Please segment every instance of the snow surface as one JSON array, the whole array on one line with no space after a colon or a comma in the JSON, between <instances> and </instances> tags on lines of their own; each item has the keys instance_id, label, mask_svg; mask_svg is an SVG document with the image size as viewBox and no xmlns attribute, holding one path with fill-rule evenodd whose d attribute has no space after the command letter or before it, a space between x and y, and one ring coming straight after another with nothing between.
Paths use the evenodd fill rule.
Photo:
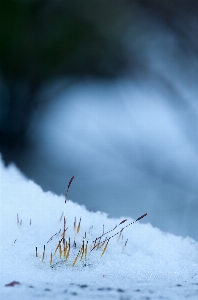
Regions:
<instances>
[{"instance_id":1,"label":"snow surface","mask_svg":"<svg viewBox=\"0 0 198 300\"><path fill-rule=\"evenodd\" d=\"M0 241L0 293L1 299L33 299L37 298L76 299L139 299L198 299L198 243L190 238L184 238L163 232L149 224L141 224L141 220L124 229L123 236L118 240L119 234L110 239L108 246L103 256L101 257L104 247L90 251L93 241L103 233L103 223L105 233L118 225L118 227L106 236L109 237L118 232L126 225L135 220L129 219L121 225L118 224L126 218L111 219L104 213L99 212L95 213L87 211L85 207L68 200L65 207L64 196L57 196L49 192L43 192L41 188L33 182L24 177L13 164L6 168L0 157L0 218L1 222ZM63 211L66 217L66 240L71 237L71 250L67 261L60 257L59 251L54 255L55 250L63 230L63 222L60 218ZM85 241L89 240L89 249L86 258L78 259L75 266L71 266L81 246L86 231ZM76 225L82 217L80 232L77 234L74 230L74 222L76 216ZM68 193L72 196L72 189L75 189L75 178ZM21 283L11 287L5 285L14 281ZM42 256L44 244L46 248L44 262ZM50 255L52 251L54 260L50 266ZM61 232L48 241L54 234L58 233L61 228ZM74 237L76 242L76 248L73 247ZM36 258L36 247L38 247L38 257ZM149 223L149 211L146 217ZM16 222L18 213L19 223ZM136 220L140 216L134 216ZM124 246L128 238L128 243Z\"/></svg>"}]
</instances>

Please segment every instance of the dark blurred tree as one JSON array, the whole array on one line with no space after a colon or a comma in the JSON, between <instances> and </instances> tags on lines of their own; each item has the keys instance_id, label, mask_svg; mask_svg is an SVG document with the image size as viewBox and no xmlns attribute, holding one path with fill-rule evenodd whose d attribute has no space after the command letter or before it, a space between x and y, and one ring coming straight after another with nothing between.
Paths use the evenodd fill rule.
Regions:
<instances>
[{"instance_id":1,"label":"dark blurred tree","mask_svg":"<svg viewBox=\"0 0 198 300\"><path fill-rule=\"evenodd\" d=\"M198 24L197 20L198 4L197 0L0 0L0 151L7 149L21 149L26 141L26 134L31 114L38 104L38 93L45 82L50 82L70 76L80 77L89 75L94 76L103 76L113 78L122 74L127 70L127 63L133 71L143 63L140 53L144 52L144 46L139 46L129 53L123 41L123 36L130 27L130 44L136 45L137 38L139 43L139 32L146 29L142 24L145 17L161 22L175 32L179 42L185 51L194 51L197 56L198 50ZM143 11L142 18L138 13L137 8ZM140 23L140 30L137 29Z\"/></svg>"},{"instance_id":2,"label":"dark blurred tree","mask_svg":"<svg viewBox=\"0 0 198 300\"><path fill-rule=\"evenodd\" d=\"M25 141L25 135L31 113L37 103L37 96L38 91L44 82L61 78L68 75L83 76L87 75L98 76L116 76L125 65L123 51L120 43L116 36L108 36L106 32L101 30L99 22L87 17L87 13L86 6L91 14L90 8L95 9L93 3L98 1L65 1L18 0L14 1L8 0L1 0L0 37L0 70L1 74L0 133L0 143L12 147L19 145L23 145ZM106 16L110 18L117 5L112 6L112 0L103 7ZM120 5L117 0L115 4Z\"/></svg>"}]
</instances>

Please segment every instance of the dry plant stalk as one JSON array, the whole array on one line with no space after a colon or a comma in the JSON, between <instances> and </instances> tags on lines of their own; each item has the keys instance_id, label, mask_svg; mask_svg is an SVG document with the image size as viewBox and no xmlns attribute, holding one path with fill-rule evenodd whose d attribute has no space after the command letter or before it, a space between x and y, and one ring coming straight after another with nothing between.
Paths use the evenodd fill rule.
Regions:
<instances>
[{"instance_id":1,"label":"dry plant stalk","mask_svg":"<svg viewBox=\"0 0 198 300\"><path fill-rule=\"evenodd\" d=\"M66 195L65 202L68 196L69 189L74 178L74 176L72 176L69 181L67 190L66 191Z\"/></svg>"},{"instance_id":2,"label":"dry plant stalk","mask_svg":"<svg viewBox=\"0 0 198 300\"><path fill-rule=\"evenodd\" d=\"M78 234L80 230L81 219L80 217L79 223L77 227L76 232Z\"/></svg>"},{"instance_id":3,"label":"dry plant stalk","mask_svg":"<svg viewBox=\"0 0 198 300\"><path fill-rule=\"evenodd\" d=\"M51 251L50 260L50 265L52 265L52 253Z\"/></svg>"},{"instance_id":4,"label":"dry plant stalk","mask_svg":"<svg viewBox=\"0 0 198 300\"><path fill-rule=\"evenodd\" d=\"M109 242L109 238L105 246L101 255L101 257L102 257L106 250Z\"/></svg>"},{"instance_id":5,"label":"dry plant stalk","mask_svg":"<svg viewBox=\"0 0 198 300\"><path fill-rule=\"evenodd\" d=\"M94 250L103 248L102 252L100 257L102 257L106 251L110 241L113 237L118 236L116 241L119 241L122 235L122 240L123 238L122 234L125 229L146 216L147 216L147 212L138 218L134 221L129 223L126 225L127 219L122 220L121 222L112 229L105 232L104 225L103 226L102 234L93 241L93 245L90 250L89 254ZM66 262L70 256L71 248L71 244L70 237L66 241L66 232L68 228L66 228L66 224L67 220L65 215L65 211L62 213L59 221L61 222L63 218L63 228L60 241L59 240L54 252L54 254L50 253L50 266L52 266L53 255L55 256L59 248L59 257L61 261ZM88 253L88 240L84 241L87 239L87 233L86 230L83 238L81 246L78 252L73 261L72 266L74 267L79 259L81 261L86 260ZM80 232L81 226L81 217L79 220L78 226L76 222L76 216L73 224L74 232L75 236L74 235L74 243L72 248L76 248L77 244L75 240L75 237ZM69 189L74 179L74 176L72 176L69 181L65 197L65 206L66 204L66 200L68 196ZM56 233L47 241L47 245L51 241L61 233L61 229ZM45 255L45 244L44 246L44 250L42 254L42 260L44 263ZM19 221L19 217L17 213L17 224L21 224L23 220ZM123 251L127 244L128 239L127 239L122 249ZM116 231L121 224L122 226L121 230ZM36 246L36 257L38 257L38 252ZM111 233L111 237L107 237L108 234ZM31 224L31 218L30 220L30 226Z\"/></svg>"},{"instance_id":6,"label":"dry plant stalk","mask_svg":"<svg viewBox=\"0 0 198 300\"><path fill-rule=\"evenodd\" d=\"M42 256L42 263L44 261L45 255L45 244L44 246L44 250Z\"/></svg>"},{"instance_id":7,"label":"dry plant stalk","mask_svg":"<svg viewBox=\"0 0 198 300\"><path fill-rule=\"evenodd\" d=\"M101 238L107 234L114 231L116 228L127 221L127 219L122 220L118 225L117 225L112 229L108 231L107 232L102 234L102 235L95 239L94 244L94 245L91 250L92 251L97 248L102 244L103 245L105 241L105 240L101 242ZM105 247L101 256L102 258L102 256L106 250L107 247L110 239L114 237L119 234L120 237L124 229L138 221L148 215L146 214L148 213L145 213L134 221L130 223L125 226L119 231L114 234L107 239L108 242L107 243ZM99 240L99 241L96 245L96 241Z\"/></svg>"}]
</instances>

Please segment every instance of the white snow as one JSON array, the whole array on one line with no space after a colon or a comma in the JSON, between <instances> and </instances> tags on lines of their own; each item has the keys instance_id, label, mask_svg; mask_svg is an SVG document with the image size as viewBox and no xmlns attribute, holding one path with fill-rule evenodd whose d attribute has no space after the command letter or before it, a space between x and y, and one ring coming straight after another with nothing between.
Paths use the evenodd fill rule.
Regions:
<instances>
[{"instance_id":1,"label":"white snow","mask_svg":"<svg viewBox=\"0 0 198 300\"><path fill-rule=\"evenodd\" d=\"M33 182L24 177L13 164L6 168L0 157L0 221L1 225L0 238L0 293L1 299L25 299L45 298L49 299L53 297L57 299L96 299L100 298L111 299L183 299L187 297L191 299L197 299L198 293L198 243L190 238L184 238L163 232L148 223L141 225L141 219L123 230L123 236L118 241L118 234L110 239L108 246L103 256L101 257L104 247L90 251L93 241L103 233L103 223L105 232L111 230L126 218L122 216L118 219L111 219L104 213L99 212L95 213L87 211L85 207L68 200L65 207L64 196L57 196L49 192L43 192L41 188ZM60 257L59 250L54 254L57 245L63 231L63 222L60 218L63 211L66 217L66 240L71 239L71 251L67 261ZM85 241L89 240L89 250L86 258L78 259L74 267L72 264L81 246L85 230L87 235ZM118 232L126 225L136 220L139 216L134 216L134 220L129 219L104 237L109 237ZM77 235L74 230L74 222L76 216L76 225L82 217L80 231ZM69 195L72 199L72 191L75 187L75 178L70 187ZM14 281L21 283L12 287L5 285ZM44 244L46 248L44 261L42 261L42 255ZM54 260L50 266L50 255L52 251ZM146 219L149 223L149 211L147 211ZM61 233L56 235L48 242L53 235L58 233L61 228ZM38 256L36 259L36 247L38 247ZM77 245L73 248L74 237ZM67 187L67 182L62 193ZM17 213L19 220L17 224ZM124 246L128 238L128 243Z\"/></svg>"}]
</instances>

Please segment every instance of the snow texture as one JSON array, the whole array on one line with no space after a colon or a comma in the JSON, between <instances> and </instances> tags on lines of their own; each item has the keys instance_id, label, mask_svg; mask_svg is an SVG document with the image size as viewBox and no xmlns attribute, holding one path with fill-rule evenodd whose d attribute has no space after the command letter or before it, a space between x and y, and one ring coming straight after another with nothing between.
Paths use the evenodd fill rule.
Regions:
<instances>
[{"instance_id":1,"label":"snow texture","mask_svg":"<svg viewBox=\"0 0 198 300\"><path fill-rule=\"evenodd\" d=\"M68 200L65 207L65 196L57 196L49 192L43 192L41 188L33 182L25 178L15 166L11 165L6 169L0 157L0 218L1 222L0 241L0 293L1 299L38 299L42 298L51 299L118 299L122 300L133 299L198 299L198 243L190 238L185 238L162 232L148 223L143 225L140 220L124 229L120 238L118 234L110 239L105 254L101 257L106 241L103 246L90 251L93 246L93 241L107 231L113 230L102 237L101 241L112 236L134 220L130 219L120 224L125 218L111 219L104 213L99 212L95 213L87 211L85 207ZM54 253L57 246L62 237L64 216L60 222L62 211L66 218L66 232L65 240L71 243L70 254L66 262L63 253L61 259L59 249ZM75 266L71 266L82 244L83 239L88 242L89 247L86 258L80 254ZM75 189L75 178L70 187L68 198L72 195L72 189ZM5 286L15 281L19 283L12 286ZM76 232L81 217L80 232ZM45 256L42 262L42 255L45 246ZM76 217L76 230L74 230L74 221ZM53 252L51 265L49 259ZM38 250L38 257L36 257L36 246ZM149 223L149 211L148 213L147 219ZM140 216L134 216L136 220ZM74 238L76 243L74 248Z\"/></svg>"}]
</instances>

